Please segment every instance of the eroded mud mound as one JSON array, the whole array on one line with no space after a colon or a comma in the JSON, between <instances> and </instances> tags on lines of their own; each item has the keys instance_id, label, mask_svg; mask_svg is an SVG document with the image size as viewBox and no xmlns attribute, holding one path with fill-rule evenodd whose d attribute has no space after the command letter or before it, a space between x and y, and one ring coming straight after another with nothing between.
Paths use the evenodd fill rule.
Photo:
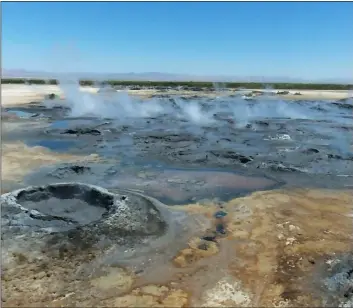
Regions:
<instances>
[{"instance_id":1,"label":"eroded mud mound","mask_svg":"<svg viewBox=\"0 0 353 308\"><path fill-rule=\"evenodd\" d=\"M173 211L154 199L134 192L117 190L113 193L97 186L72 182L33 187L32 186L1 195L2 217L2 279L7 281L2 293L2 304L13 306L21 306L37 302L39 294L49 296L54 306L62 304L56 302L56 298L66 297L67 289L78 298L87 293L97 298L97 305L105 296L105 291L110 292L114 290L114 294L122 294L130 289L136 276L144 272L147 267L168 263L185 244L191 233L204 226L198 221L193 221L185 212ZM105 281L105 273L109 273L110 281ZM29 278L21 279L21 283L16 279L23 275ZM88 291L94 284L95 292ZM58 275L63 278L59 283ZM18 266L24 268L18 272ZM24 292L29 292L27 296L23 296ZM121 266L128 267L125 271ZM46 281L43 286L42 279ZM87 306L82 302L82 306Z\"/></svg>"},{"instance_id":2,"label":"eroded mud mound","mask_svg":"<svg viewBox=\"0 0 353 308\"><path fill-rule=\"evenodd\" d=\"M167 208L157 201L130 192L118 193L111 193L101 187L80 183L61 183L42 186L25 188L1 195L2 215L2 235L3 259L6 263L6 254L12 251L31 248L32 253L42 251L59 257L66 254L76 258L81 254L96 250L103 250L114 245L132 248L139 244L147 247L151 246L151 241L157 240L163 243L163 239L171 240L174 235L178 217L173 216L173 220Z\"/></svg>"}]
</instances>

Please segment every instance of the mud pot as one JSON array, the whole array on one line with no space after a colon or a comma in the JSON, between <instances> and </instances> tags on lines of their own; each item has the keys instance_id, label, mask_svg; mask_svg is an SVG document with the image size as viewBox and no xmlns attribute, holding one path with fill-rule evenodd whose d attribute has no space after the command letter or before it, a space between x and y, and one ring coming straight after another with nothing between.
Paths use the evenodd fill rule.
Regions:
<instances>
[{"instance_id":1,"label":"mud pot","mask_svg":"<svg viewBox=\"0 0 353 308\"><path fill-rule=\"evenodd\" d=\"M2 107L2 292L2 303L4 307L25 306L123 306L180 307L193 306L218 307L241 306L330 306L351 307L353 303L353 256L352 252L353 166L352 138L353 134L352 101L348 99L315 101L279 99L263 95L250 100L243 100L240 94L199 95L186 96L178 92L147 97L132 96L122 91L80 92L75 85L63 84L65 99L52 96L28 103Z\"/></svg>"}]
</instances>

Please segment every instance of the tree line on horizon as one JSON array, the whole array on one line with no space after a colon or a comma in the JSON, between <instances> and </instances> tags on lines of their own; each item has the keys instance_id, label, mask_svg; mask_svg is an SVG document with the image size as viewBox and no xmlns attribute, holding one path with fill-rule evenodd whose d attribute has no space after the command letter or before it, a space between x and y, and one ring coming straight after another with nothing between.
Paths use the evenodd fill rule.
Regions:
<instances>
[{"instance_id":1,"label":"tree line on horizon","mask_svg":"<svg viewBox=\"0 0 353 308\"><path fill-rule=\"evenodd\" d=\"M245 82L222 82L221 85L226 88L238 89L239 88L250 89L271 88L276 90L281 89L313 90L353 90L353 84L329 84L307 83L279 83L277 82L273 83ZM81 86L107 85L112 86L125 86L148 87L176 87L180 86L192 88L214 88L214 82L190 81L134 81L112 80L108 80L100 82L92 80L80 80L79 82ZM44 79L22 78L1 78L1 84L18 84L41 85L59 85L58 81L54 79Z\"/></svg>"}]
</instances>

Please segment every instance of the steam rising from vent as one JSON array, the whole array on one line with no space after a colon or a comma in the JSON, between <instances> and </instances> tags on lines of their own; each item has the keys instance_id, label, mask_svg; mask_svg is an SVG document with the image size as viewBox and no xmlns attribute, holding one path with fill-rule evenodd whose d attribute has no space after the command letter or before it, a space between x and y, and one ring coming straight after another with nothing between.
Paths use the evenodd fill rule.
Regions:
<instances>
[{"instance_id":1,"label":"steam rising from vent","mask_svg":"<svg viewBox=\"0 0 353 308\"><path fill-rule=\"evenodd\" d=\"M74 117L87 116L102 118L124 119L131 118L146 118L160 115L167 114L173 117L182 118L196 124L210 124L214 122L214 114L222 112L227 112L232 119L238 124L242 123L245 125L250 121L258 118L279 117L293 119L315 119L315 114L310 112L307 107L300 106L282 101L262 101L254 102L249 104L240 98L232 98L224 97L223 103L213 102L205 103L204 101L196 100L183 100L179 98L174 98L175 104L172 104L168 101L154 98L145 100L131 96L125 91L117 91L110 87L111 91L103 91L100 93L91 93L84 91L80 91L79 80L65 79L61 77L59 80L60 87L64 94L68 105L71 110L70 116ZM110 88L105 86L104 89Z\"/></svg>"},{"instance_id":2,"label":"steam rising from vent","mask_svg":"<svg viewBox=\"0 0 353 308\"><path fill-rule=\"evenodd\" d=\"M352 125L352 121L347 114L346 118L342 117L342 109L332 104L321 102L304 103L271 99L266 96L260 96L251 101L247 101L238 96L220 96L216 99L208 99L196 98L184 99L180 97L166 98L155 98L143 99L137 96L129 95L127 91L118 91L107 85L97 93L90 92L86 89L81 91L78 79L68 78L58 77L60 87L66 99L64 103L69 107L69 117L92 117L118 120L119 124L135 122L145 126L147 119L161 117L171 119L169 128L161 127L161 129L176 130L184 129L195 133L200 132L200 128L206 126L210 127L219 125L219 120L223 120L228 122L230 129L237 129L246 127L251 122L262 119L277 118L287 121L301 119L309 122L318 121L331 121L335 123ZM343 153L350 154L351 140L332 131L326 132L337 141L332 145ZM224 85L214 84L216 90L220 92ZM317 133L318 128L312 125L310 129ZM314 108L323 110L319 112Z\"/></svg>"}]
</instances>

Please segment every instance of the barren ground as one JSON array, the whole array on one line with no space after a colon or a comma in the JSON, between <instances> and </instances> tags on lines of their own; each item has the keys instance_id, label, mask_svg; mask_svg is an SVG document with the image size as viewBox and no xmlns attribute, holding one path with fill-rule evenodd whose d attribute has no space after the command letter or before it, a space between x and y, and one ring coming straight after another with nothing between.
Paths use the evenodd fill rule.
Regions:
<instances>
[{"instance_id":1,"label":"barren ground","mask_svg":"<svg viewBox=\"0 0 353 308\"><path fill-rule=\"evenodd\" d=\"M2 143L1 178L3 184L2 186L2 193L8 192L4 188L4 183L8 182L13 183L21 183L22 177L37 168L65 161L67 162L88 161L97 161L98 157L94 154L89 156L84 157L67 154L60 154L51 152L44 148L39 146L33 147L29 147L21 142L14 143Z\"/></svg>"},{"instance_id":2,"label":"barren ground","mask_svg":"<svg viewBox=\"0 0 353 308\"><path fill-rule=\"evenodd\" d=\"M2 86L1 94L2 98L2 106L9 106L25 104L30 102L42 100L47 93L54 93L58 95L63 96L61 89L57 86L47 85L30 86L26 85L8 85L6 84ZM316 90L300 90L301 96L289 95L279 95L278 97L285 99L291 99L301 100L310 99L335 100L347 98L351 96L347 91L323 90L324 91ZM154 90L131 90L127 92L131 95L138 95L144 97L150 97L161 92ZM174 91L168 91L169 94L195 95L195 93L198 95L216 96L218 94L212 93L207 94L200 92L182 91L182 93ZM80 87L81 91L94 93L98 91L98 88L94 87ZM263 89L250 89L249 91L260 91ZM296 92L295 90L291 90L291 92Z\"/></svg>"},{"instance_id":3,"label":"barren ground","mask_svg":"<svg viewBox=\"0 0 353 308\"><path fill-rule=\"evenodd\" d=\"M319 277L327 275L323 267L342 254L351 253L353 236L352 212L353 208L353 190L320 190L298 189L255 192L248 196L231 200L223 205L223 210L227 212L226 221L227 234L216 243L210 242L206 250L200 249L200 239L192 237L182 250L167 264L152 268L152 274L138 275L124 268L106 267L101 269L100 274L79 281L74 274L82 264L90 261L90 255L81 261L66 255L61 259L52 259L44 254L36 260L28 260L25 254L14 255L15 261L10 268L2 268L2 306L7 307L71 306L152 307L174 307L197 306L214 307L245 306L320 307L326 291L319 288ZM16 182L21 184L22 177L41 166L66 161L94 161L99 159L94 155L84 157L55 153L40 147L29 147L20 142L2 144L2 182ZM2 105L21 104L42 98L49 92L58 93L56 87L43 87L31 96L22 87L2 86ZM219 205L211 203L199 203L177 207L181 211L185 211L192 215L202 215L214 223L213 213L219 209ZM306 95L318 95L338 99L346 97L345 93L308 91Z\"/></svg>"}]
</instances>

